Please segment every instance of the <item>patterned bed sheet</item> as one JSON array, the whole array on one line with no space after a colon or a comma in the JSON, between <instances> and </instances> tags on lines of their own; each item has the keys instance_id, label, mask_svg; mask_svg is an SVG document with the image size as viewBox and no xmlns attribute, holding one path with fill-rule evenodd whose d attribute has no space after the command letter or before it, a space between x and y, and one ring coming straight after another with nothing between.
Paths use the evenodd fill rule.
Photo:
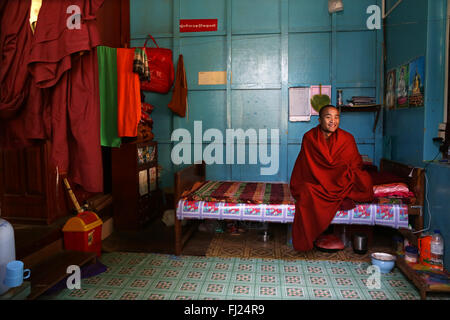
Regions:
<instances>
[{"instance_id":1,"label":"patterned bed sheet","mask_svg":"<svg viewBox=\"0 0 450 320\"><path fill-rule=\"evenodd\" d=\"M215 202L184 200L179 200L176 211L178 220L189 219L212 219L225 220L223 219L267 222L292 223L294 219L295 209L295 205L291 204L258 204ZM408 228L408 207L404 204L357 204L355 208L351 210L337 212L331 224L347 224L374 225L385 226L397 229L400 228Z\"/></svg>"}]
</instances>

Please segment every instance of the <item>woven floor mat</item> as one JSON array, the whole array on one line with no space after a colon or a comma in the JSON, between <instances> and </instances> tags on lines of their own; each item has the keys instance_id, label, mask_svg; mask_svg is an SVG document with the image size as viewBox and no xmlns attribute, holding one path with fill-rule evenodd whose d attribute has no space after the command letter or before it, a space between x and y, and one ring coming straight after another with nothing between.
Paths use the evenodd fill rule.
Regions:
<instances>
[{"instance_id":1,"label":"woven floor mat","mask_svg":"<svg viewBox=\"0 0 450 320\"><path fill-rule=\"evenodd\" d=\"M392 252L390 247L373 245L366 254L356 254L351 247L347 247L343 250L331 253L319 251L315 249L305 252L298 252L291 246L287 244L287 234L285 230L281 228L276 228L270 231L270 239L266 242L261 241L260 231L252 230L240 234L220 233L216 233L208 248L206 254L207 257L226 257L249 258L277 259L286 260L334 260L339 261L370 262L370 255L374 252Z\"/></svg>"}]
</instances>

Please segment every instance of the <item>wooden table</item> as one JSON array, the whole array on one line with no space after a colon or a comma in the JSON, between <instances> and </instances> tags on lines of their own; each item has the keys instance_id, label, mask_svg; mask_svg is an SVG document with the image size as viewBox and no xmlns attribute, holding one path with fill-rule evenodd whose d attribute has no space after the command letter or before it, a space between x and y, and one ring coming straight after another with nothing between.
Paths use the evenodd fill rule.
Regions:
<instances>
[{"instance_id":1,"label":"wooden table","mask_svg":"<svg viewBox=\"0 0 450 320\"><path fill-rule=\"evenodd\" d=\"M441 284L435 284L429 285L426 281L412 266L405 261L404 257L398 256L397 259L397 267L403 272L406 277L412 281L420 293L421 299L426 300L426 294L430 292L450 292L450 286Z\"/></svg>"}]
</instances>

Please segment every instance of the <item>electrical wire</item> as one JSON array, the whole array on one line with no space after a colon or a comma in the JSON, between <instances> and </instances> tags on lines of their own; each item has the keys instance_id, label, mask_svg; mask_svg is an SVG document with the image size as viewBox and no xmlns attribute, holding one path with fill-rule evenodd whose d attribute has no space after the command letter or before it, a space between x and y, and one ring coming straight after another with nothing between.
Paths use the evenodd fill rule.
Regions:
<instances>
[{"instance_id":1,"label":"electrical wire","mask_svg":"<svg viewBox=\"0 0 450 320\"><path fill-rule=\"evenodd\" d=\"M430 229L431 225L432 216L430 208L430 202L428 198L429 190L429 186L427 174L426 169L428 166L430 164L439 156L441 152L439 150L438 152L434 158L424 166L425 186L426 190L425 195L425 200L427 204L427 210L429 218L428 224L427 228L420 230L411 232L414 234L419 233L426 231L427 231ZM423 217L424 216L424 212L422 212Z\"/></svg>"}]
</instances>

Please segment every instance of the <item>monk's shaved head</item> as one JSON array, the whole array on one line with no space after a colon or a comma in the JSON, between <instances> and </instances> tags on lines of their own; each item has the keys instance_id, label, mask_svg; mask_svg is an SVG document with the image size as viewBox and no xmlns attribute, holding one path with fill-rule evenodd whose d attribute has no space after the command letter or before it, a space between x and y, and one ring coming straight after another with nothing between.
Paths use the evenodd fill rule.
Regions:
<instances>
[{"instance_id":1,"label":"monk's shaved head","mask_svg":"<svg viewBox=\"0 0 450 320\"><path fill-rule=\"evenodd\" d=\"M340 121L340 118L339 109L332 105L327 105L323 107L322 107L319 112L319 119L320 127L325 137L327 138L338 129Z\"/></svg>"},{"instance_id":2,"label":"monk's shaved head","mask_svg":"<svg viewBox=\"0 0 450 320\"><path fill-rule=\"evenodd\" d=\"M333 108L339 111L339 110L336 106L332 105L327 105L323 107L322 107L319 112L319 117L322 118L324 117L322 116L326 113L324 112L328 110L326 109Z\"/></svg>"}]
</instances>

